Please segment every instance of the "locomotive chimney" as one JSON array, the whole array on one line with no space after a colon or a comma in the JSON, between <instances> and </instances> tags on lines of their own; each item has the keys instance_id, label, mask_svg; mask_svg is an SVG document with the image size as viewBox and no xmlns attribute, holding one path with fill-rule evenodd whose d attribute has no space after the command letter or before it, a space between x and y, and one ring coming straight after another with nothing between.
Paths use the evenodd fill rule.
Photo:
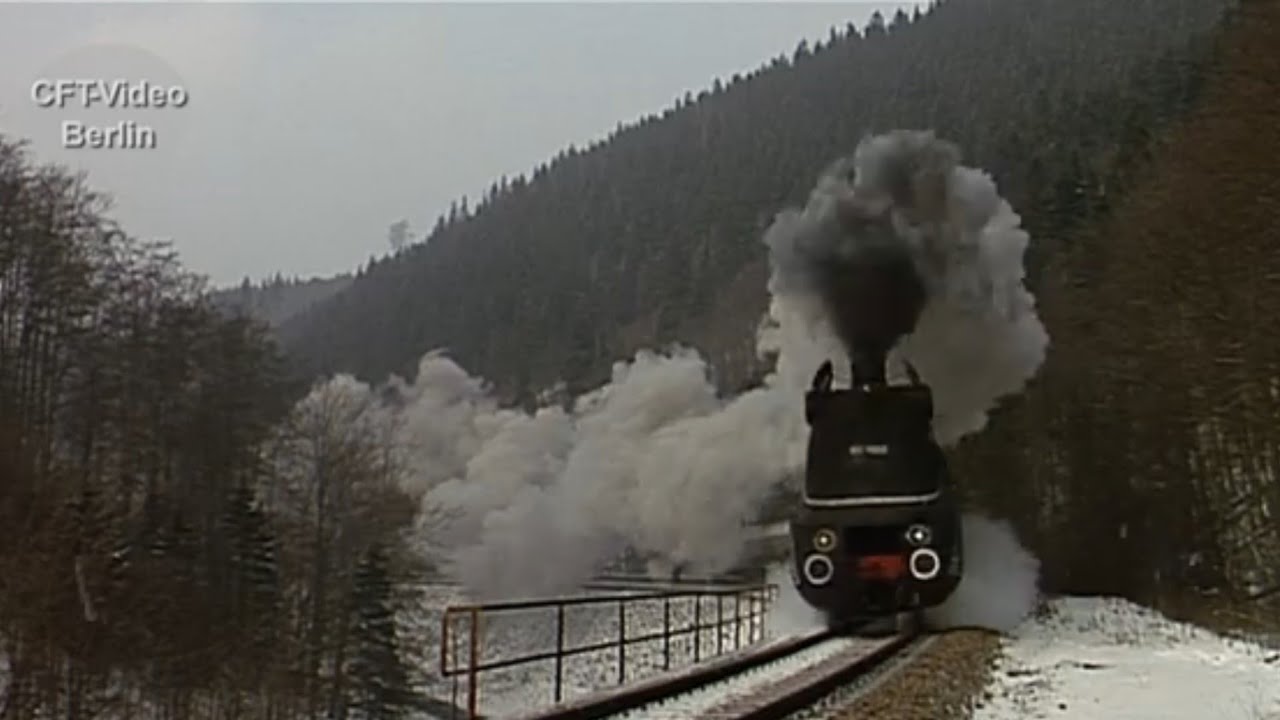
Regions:
<instances>
[{"instance_id":1,"label":"locomotive chimney","mask_svg":"<svg viewBox=\"0 0 1280 720\"><path fill-rule=\"evenodd\" d=\"M832 261L826 268L823 293L834 328L849 354L855 385L882 384L886 381L886 360L889 352L901 337L912 331L925 302L925 291L906 248L885 244L860 248L848 257Z\"/></svg>"}]
</instances>

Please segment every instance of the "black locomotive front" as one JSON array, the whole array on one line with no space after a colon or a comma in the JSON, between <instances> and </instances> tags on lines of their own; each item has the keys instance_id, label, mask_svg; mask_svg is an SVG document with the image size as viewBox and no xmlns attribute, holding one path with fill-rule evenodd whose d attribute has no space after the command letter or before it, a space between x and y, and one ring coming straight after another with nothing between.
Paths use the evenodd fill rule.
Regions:
<instances>
[{"instance_id":1,"label":"black locomotive front","mask_svg":"<svg viewBox=\"0 0 1280 720\"><path fill-rule=\"evenodd\" d=\"M945 457L931 435L932 395L923 384L897 385L875 382L839 390L830 389L830 367L825 365L806 400L806 413L811 428L802 504L791 523L795 583L804 600L838 620L883 616L940 605L954 590L962 577L962 557L958 511L948 478Z\"/></svg>"}]
</instances>

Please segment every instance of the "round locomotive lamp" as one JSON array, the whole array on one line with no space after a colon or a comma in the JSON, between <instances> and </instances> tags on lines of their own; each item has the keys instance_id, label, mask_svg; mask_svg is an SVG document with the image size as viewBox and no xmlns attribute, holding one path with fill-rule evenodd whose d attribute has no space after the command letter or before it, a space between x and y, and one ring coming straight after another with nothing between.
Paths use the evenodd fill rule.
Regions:
<instances>
[{"instance_id":1,"label":"round locomotive lamp","mask_svg":"<svg viewBox=\"0 0 1280 720\"><path fill-rule=\"evenodd\" d=\"M915 579L921 581L928 581L936 578L941 569L941 559L935 551L927 548L922 548L914 551L909 558L909 570Z\"/></svg>"},{"instance_id":2,"label":"round locomotive lamp","mask_svg":"<svg viewBox=\"0 0 1280 720\"><path fill-rule=\"evenodd\" d=\"M803 572L806 580L813 586L820 587L829 583L834 575L834 566L831 560L827 556L819 554L812 554L804 561Z\"/></svg>"},{"instance_id":3,"label":"round locomotive lamp","mask_svg":"<svg viewBox=\"0 0 1280 720\"><path fill-rule=\"evenodd\" d=\"M913 524L907 530L905 535L909 544L915 547L921 547L929 544L932 539L932 534L931 530L927 525L919 524Z\"/></svg>"},{"instance_id":4,"label":"round locomotive lamp","mask_svg":"<svg viewBox=\"0 0 1280 720\"><path fill-rule=\"evenodd\" d=\"M820 552L829 552L836 546L837 540L836 534L832 529L824 528L816 531L813 537L813 547Z\"/></svg>"}]
</instances>

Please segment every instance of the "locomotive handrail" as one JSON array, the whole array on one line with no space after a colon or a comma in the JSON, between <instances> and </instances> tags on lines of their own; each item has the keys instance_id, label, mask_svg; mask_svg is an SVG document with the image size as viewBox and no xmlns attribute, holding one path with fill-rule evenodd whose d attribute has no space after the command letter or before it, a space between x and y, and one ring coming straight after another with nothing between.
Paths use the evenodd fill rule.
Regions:
<instances>
[{"instance_id":1,"label":"locomotive handrail","mask_svg":"<svg viewBox=\"0 0 1280 720\"><path fill-rule=\"evenodd\" d=\"M757 584L750 575L741 574L701 577L697 576L657 577L644 574L608 573L595 576L581 586L585 589L614 589L609 585L631 584L666 589L680 589L700 587L717 587L732 588ZM462 587L464 583L456 578L443 574L430 574L408 584L412 586L437 588L442 587Z\"/></svg>"},{"instance_id":2,"label":"locomotive handrail","mask_svg":"<svg viewBox=\"0 0 1280 720\"><path fill-rule=\"evenodd\" d=\"M860 496L852 495L836 498L815 498L806 494L802 497L805 504L815 507L856 507L923 504L937 501L942 495L941 489L928 493L912 495L882 495Z\"/></svg>"},{"instance_id":3,"label":"locomotive handrail","mask_svg":"<svg viewBox=\"0 0 1280 720\"><path fill-rule=\"evenodd\" d=\"M558 703L563 699L564 658L615 648L618 666L618 685L626 682L626 649L636 644L662 641L662 664L664 672L671 667L671 639L693 635L693 663L703 660L702 634L710 630L715 630L715 652L707 658L726 652L726 628L733 627L731 651L739 649L745 644L750 644L764 638L766 613L777 595L778 587L771 582L616 594L598 596L577 596L448 606L441 616L440 671L443 678L467 677L467 717L477 718L479 673L542 661L555 660L553 702ZM485 662L482 657L480 628L486 616L531 609L555 609L555 647ZM616 604L618 609L617 633L611 639L566 647L565 608ZM663 605L663 629L634 635L627 635L627 608L635 603L661 601ZM693 601L693 623L672 626L672 603L686 600ZM703 617L703 600L716 599L715 619ZM457 648L461 633L467 636L464 663ZM732 616L726 611L725 599L733 600ZM460 634L454 626L464 621Z\"/></svg>"},{"instance_id":4,"label":"locomotive handrail","mask_svg":"<svg viewBox=\"0 0 1280 720\"><path fill-rule=\"evenodd\" d=\"M750 576L743 574L733 574L718 576L679 575L667 577L656 577L644 574L608 573L595 576L582 586L587 589L597 588L608 589L608 585L631 584L667 590L678 590L703 587L734 588L752 586L758 582Z\"/></svg>"}]
</instances>

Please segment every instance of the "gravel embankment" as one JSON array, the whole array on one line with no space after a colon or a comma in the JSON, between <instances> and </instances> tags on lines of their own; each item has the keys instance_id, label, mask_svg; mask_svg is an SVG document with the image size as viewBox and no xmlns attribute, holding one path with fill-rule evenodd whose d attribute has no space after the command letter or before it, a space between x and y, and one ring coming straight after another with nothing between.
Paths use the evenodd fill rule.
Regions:
<instances>
[{"instance_id":1,"label":"gravel embankment","mask_svg":"<svg viewBox=\"0 0 1280 720\"><path fill-rule=\"evenodd\" d=\"M1001 651L1000 635L992 632L979 630L954 630L941 635L906 666L886 677L850 702L829 715L830 720L966 720L983 700L994 664Z\"/></svg>"}]
</instances>

